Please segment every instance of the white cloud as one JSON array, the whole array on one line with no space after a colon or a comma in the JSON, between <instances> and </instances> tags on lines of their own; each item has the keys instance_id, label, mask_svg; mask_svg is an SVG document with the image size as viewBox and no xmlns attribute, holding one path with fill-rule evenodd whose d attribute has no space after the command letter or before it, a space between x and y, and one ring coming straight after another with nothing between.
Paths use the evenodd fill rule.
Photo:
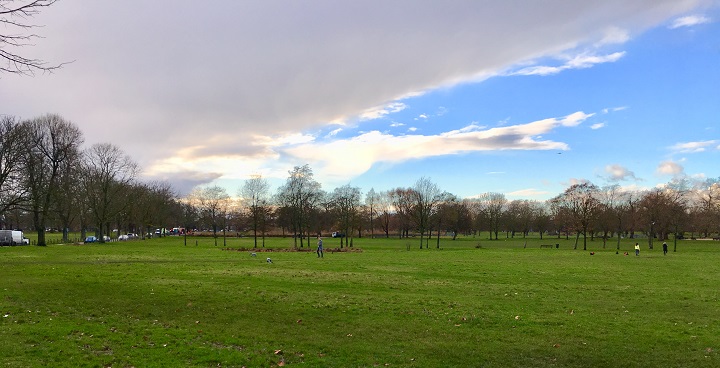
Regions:
<instances>
[{"instance_id":1,"label":"white cloud","mask_svg":"<svg viewBox=\"0 0 720 368\"><path fill-rule=\"evenodd\" d=\"M675 29L683 27L690 27L701 24L709 23L711 20L703 15L691 15L687 16L681 17L674 20L669 27L671 29Z\"/></svg>"},{"instance_id":2,"label":"white cloud","mask_svg":"<svg viewBox=\"0 0 720 368\"><path fill-rule=\"evenodd\" d=\"M684 173L684 168L676 162L670 161L665 161L660 163L656 170L657 173L661 175L669 175L676 176L680 175Z\"/></svg>"},{"instance_id":3,"label":"white cloud","mask_svg":"<svg viewBox=\"0 0 720 368\"><path fill-rule=\"evenodd\" d=\"M600 129L604 127L605 127L605 123L598 123L591 125L591 127L590 128L594 130Z\"/></svg>"},{"instance_id":4,"label":"white cloud","mask_svg":"<svg viewBox=\"0 0 720 368\"><path fill-rule=\"evenodd\" d=\"M545 76L559 73L566 70L575 69L582 69L589 68L595 65L605 63L614 62L625 56L625 51L600 56L591 54L580 54L566 59L564 64L559 66L535 66L527 67L511 73L508 75L526 75L524 76L534 75Z\"/></svg>"},{"instance_id":5,"label":"white cloud","mask_svg":"<svg viewBox=\"0 0 720 368\"><path fill-rule=\"evenodd\" d=\"M605 166L605 173L607 174L606 178L610 181L621 181L633 179L631 180L638 180L633 172L622 166L617 164L613 164Z\"/></svg>"},{"instance_id":6,"label":"white cloud","mask_svg":"<svg viewBox=\"0 0 720 368\"><path fill-rule=\"evenodd\" d=\"M359 120L364 121L378 119L390 114L399 112L407 108L406 104L399 102L394 102L381 106L372 108L365 111L359 115Z\"/></svg>"},{"instance_id":7,"label":"white cloud","mask_svg":"<svg viewBox=\"0 0 720 368\"><path fill-rule=\"evenodd\" d=\"M587 119L595 115L594 113L588 114L583 113L585 112L580 111L569 115L563 118L560 122L563 126L566 126L570 127L579 125Z\"/></svg>"},{"instance_id":8,"label":"white cloud","mask_svg":"<svg viewBox=\"0 0 720 368\"><path fill-rule=\"evenodd\" d=\"M281 156L293 157L296 162L309 162L320 174L337 182L342 178L351 178L361 174L377 163L383 162L393 164L430 157L472 152L479 152L501 150L565 150L569 148L566 143L536 138L540 135L562 127L571 127L580 123L585 119L593 115L577 112L560 118L550 118L519 125L489 128L489 129L473 124L463 128L434 135L405 135L399 136L373 131L362 134L356 137L325 142L315 142L311 145L296 145L278 150Z\"/></svg>"},{"instance_id":9,"label":"white cloud","mask_svg":"<svg viewBox=\"0 0 720 368\"><path fill-rule=\"evenodd\" d=\"M338 128L338 129L333 130L326 135L326 139L327 138L333 137L340 133L343 129L342 128Z\"/></svg>"},{"instance_id":10,"label":"white cloud","mask_svg":"<svg viewBox=\"0 0 720 368\"><path fill-rule=\"evenodd\" d=\"M607 114L613 112L622 111L627 109L629 108L625 106L621 106L621 107L608 108L602 109L602 112L603 114Z\"/></svg>"},{"instance_id":11,"label":"white cloud","mask_svg":"<svg viewBox=\"0 0 720 368\"><path fill-rule=\"evenodd\" d=\"M707 141L700 141L692 142L678 143L669 148L676 153L693 153L704 152L707 148L711 148L719 143L717 140L709 140Z\"/></svg>"},{"instance_id":12,"label":"white cloud","mask_svg":"<svg viewBox=\"0 0 720 368\"><path fill-rule=\"evenodd\" d=\"M449 6L441 1L310 1L299 6L281 1L251 0L216 0L210 6L198 7L189 2L125 0L121 1L59 2L41 15L42 37L32 49L32 55L48 55L49 63L77 60L56 73L30 78L4 75L0 88L3 113L28 118L55 111L79 125L89 143L122 141L122 147L151 174L159 168L180 173L188 165L226 176L237 176L251 162L285 173L295 162L274 150L283 145L310 145L317 138L297 132L316 131L330 123L383 118L407 108L400 100L440 89L504 74L524 61L559 59L557 66L534 66L524 72L532 74L556 73L569 68L584 68L621 59L623 52L610 53L597 47L625 42L629 36L696 9L698 1L656 0L615 0L593 1L557 0L524 2L521 11L515 2L500 0L460 2L461 6ZM554 145L564 149L565 143L536 140L517 131L519 147ZM558 120L526 124L525 130L558 127ZM185 155L178 147L196 147L192 155ZM406 16L409 5L414 16Z\"/></svg>"}]
</instances>

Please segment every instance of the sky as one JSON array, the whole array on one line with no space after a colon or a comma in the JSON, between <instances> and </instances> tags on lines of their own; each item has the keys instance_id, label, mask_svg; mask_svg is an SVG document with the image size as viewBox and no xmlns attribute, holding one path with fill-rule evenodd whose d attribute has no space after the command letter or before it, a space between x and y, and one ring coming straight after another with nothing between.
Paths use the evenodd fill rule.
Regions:
<instances>
[{"instance_id":1,"label":"sky","mask_svg":"<svg viewBox=\"0 0 720 368\"><path fill-rule=\"evenodd\" d=\"M0 74L0 113L27 119L53 112L76 124L84 132L85 146L109 142L118 146L142 166L140 180L165 180L182 196L198 186L220 185L234 196L246 180L257 174L269 180L273 192L286 180L293 167L308 164L326 192L348 183L366 192L413 186L420 177L428 178L441 189L465 199L489 192L504 193L508 199L546 200L561 193L572 184L588 181L600 186L617 184L626 189L653 188L680 177L701 180L720 177L720 0L507 1L503 0L398 1L274 0L159 1L61 0L32 19L41 37L21 53L53 63L72 62L53 72L27 76Z\"/></svg>"}]
</instances>

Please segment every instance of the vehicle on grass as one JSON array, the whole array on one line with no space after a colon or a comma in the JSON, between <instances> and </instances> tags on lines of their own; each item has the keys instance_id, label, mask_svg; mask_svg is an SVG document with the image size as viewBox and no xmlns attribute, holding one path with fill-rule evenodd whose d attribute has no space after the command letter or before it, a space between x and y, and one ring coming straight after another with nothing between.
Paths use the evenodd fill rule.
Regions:
<instances>
[{"instance_id":1,"label":"vehicle on grass","mask_svg":"<svg viewBox=\"0 0 720 368\"><path fill-rule=\"evenodd\" d=\"M94 236L89 236L85 238L84 243L94 243L98 241L98 239Z\"/></svg>"},{"instance_id":2,"label":"vehicle on grass","mask_svg":"<svg viewBox=\"0 0 720 368\"><path fill-rule=\"evenodd\" d=\"M119 235L118 238L119 241L124 241L129 240L129 239L128 235L122 234L123 235Z\"/></svg>"},{"instance_id":3,"label":"vehicle on grass","mask_svg":"<svg viewBox=\"0 0 720 368\"><path fill-rule=\"evenodd\" d=\"M334 232L330 235L334 238L341 238L345 236L343 233L339 232Z\"/></svg>"},{"instance_id":4,"label":"vehicle on grass","mask_svg":"<svg viewBox=\"0 0 720 368\"><path fill-rule=\"evenodd\" d=\"M0 230L0 245L29 245L29 239L25 238L22 231L16 230Z\"/></svg>"}]
</instances>

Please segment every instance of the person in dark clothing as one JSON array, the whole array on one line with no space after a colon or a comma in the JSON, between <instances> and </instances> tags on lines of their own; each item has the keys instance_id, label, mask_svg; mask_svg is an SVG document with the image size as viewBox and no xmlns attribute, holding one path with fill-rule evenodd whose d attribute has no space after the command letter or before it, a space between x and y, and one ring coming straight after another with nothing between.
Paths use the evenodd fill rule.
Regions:
<instances>
[{"instance_id":1,"label":"person in dark clothing","mask_svg":"<svg viewBox=\"0 0 720 368\"><path fill-rule=\"evenodd\" d=\"M323 243L322 238L318 236L317 249L317 254L318 258L323 258Z\"/></svg>"},{"instance_id":2,"label":"person in dark clothing","mask_svg":"<svg viewBox=\"0 0 720 368\"><path fill-rule=\"evenodd\" d=\"M663 246L662 244L664 255L666 255L668 251L668 246L666 242L663 242Z\"/></svg>"}]
</instances>

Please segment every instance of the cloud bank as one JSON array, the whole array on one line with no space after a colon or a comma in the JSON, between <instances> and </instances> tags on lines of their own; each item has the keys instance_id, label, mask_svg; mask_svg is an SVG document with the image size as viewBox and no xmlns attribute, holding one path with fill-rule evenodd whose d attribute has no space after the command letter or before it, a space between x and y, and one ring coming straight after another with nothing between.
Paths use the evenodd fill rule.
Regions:
<instances>
[{"instance_id":1,"label":"cloud bank","mask_svg":"<svg viewBox=\"0 0 720 368\"><path fill-rule=\"evenodd\" d=\"M439 134L397 136L373 130L348 138L337 129L321 142L314 133L330 125L360 123L403 111L403 99L433 90L507 74L509 69L520 75L543 75L617 61L624 57L624 51L604 52L602 46L626 42L632 35L692 11L707 3L701 0L608 0L600 2L565 0L517 3L505 1L383 1L343 2L326 0L297 2L267 0L215 1L200 7L193 1L58 2L39 17L44 37L31 52L51 56L50 60L76 60L55 74L30 79L4 75L0 90L4 113L27 118L53 111L78 124L86 135L86 143L115 142L143 165L147 177L168 178L184 186L220 178L244 178L256 173L283 178L292 165L303 162L319 162L318 173L346 180L379 162L395 162L431 156L502 149L567 149L567 143L537 137L560 127L573 127L588 118L584 113L508 127L484 129L472 126ZM703 23L703 18L678 18L678 26ZM560 65L544 67L537 60L561 60Z\"/></svg>"}]
</instances>

